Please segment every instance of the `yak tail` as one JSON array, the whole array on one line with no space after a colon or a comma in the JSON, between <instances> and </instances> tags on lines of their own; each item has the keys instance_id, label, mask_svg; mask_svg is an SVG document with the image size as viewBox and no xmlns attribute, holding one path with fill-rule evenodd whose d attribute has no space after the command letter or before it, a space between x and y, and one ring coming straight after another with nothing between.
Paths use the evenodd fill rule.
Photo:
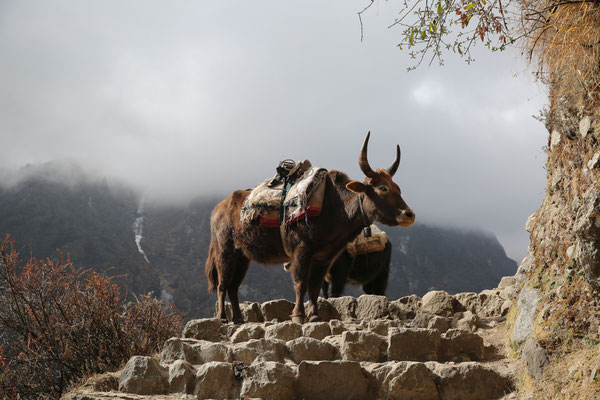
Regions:
<instances>
[{"instance_id":1,"label":"yak tail","mask_svg":"<svg viewBox=\"0 0 600 400\"><path fill-rule=\"evenodd\" d=\"M215 292L217 287L218 281L218 275L216 265L214 260L214 256L213 243L211 242L209 249L209 253L206 261L205 268L205 272L208 282L208 292Z\"/></svg>"}]
</instances>

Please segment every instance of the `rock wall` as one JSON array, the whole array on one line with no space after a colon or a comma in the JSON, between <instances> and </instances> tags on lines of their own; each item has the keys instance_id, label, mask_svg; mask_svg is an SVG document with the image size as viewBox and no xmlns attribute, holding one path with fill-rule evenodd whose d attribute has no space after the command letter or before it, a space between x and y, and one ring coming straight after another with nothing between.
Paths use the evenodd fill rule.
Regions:
<instances>
[{"instance_id":1,"label":"rock wall","mask_svg":"<svg viewBox=\"0 0 600 400\"><path fill-rule=\"evenodd\" d=\"M600 362L592 348L600 343L600 305L598 298L600 279L600 112L591 94L575 88L566 88L560 80L551 85L551 105L545 122L549 132L546 197L537 212L528 219L526 226L531 236L529 253L520 265L516 277L520 292L513 317L512 346L525 361L522 389L534 398L569 398L573 396L594 399L600 397L600 385L594 378ZM576 373L568 366L572 361L580 365Z\"/></svg>"}]
</instances>

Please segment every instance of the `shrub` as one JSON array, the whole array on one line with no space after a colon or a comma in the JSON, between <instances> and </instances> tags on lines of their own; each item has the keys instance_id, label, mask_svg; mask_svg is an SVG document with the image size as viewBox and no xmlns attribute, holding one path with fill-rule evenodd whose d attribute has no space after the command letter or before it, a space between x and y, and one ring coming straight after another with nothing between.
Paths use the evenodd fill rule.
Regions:
<instances>
[{"instance_id":1,"label":"shrub","mask_svg":"<svg viewBox=\"0 0 600 400\"><path fill-rule=\"evenodd\" d=\"M134 354L148 355L156 352L165 340L181 331L183 318L172 306L166 310L162 302L150 296L142 296L140 300L126 303L123 291L113 278L93 271L74 267L69 259L59 261L30 258L26 262L21 261L12 241L6 236L0 245L0 393L4 398L59 398L62 392L72 383L90 374L116 369Z\"/></svg>"}]
</instances>

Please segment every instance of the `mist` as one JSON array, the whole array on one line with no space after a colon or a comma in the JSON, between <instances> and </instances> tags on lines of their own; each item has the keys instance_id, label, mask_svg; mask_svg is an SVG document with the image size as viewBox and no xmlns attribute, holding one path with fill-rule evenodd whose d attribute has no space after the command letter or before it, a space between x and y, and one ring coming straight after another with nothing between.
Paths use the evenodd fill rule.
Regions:
<instances>
[{"instance_id":1,"label":"mist","mask_svg":"<svg viewBox=\"0 0 600 400\"><path fill-rule=\"evenodd\" d=\"M471 65L447 53L444 67L424 65L409 74L405 70L413 64L406 53L395 48L401 32L387 28L398 11L392 2L379 2L363 16L365 38L361 43L357 12L367 4L363 1L304 2L295 4L270 1L249 4L224 1L219 3L138 1L123 2L59 1L51 3L20 1L0 5L0 137L3 147L0 170L18 172L25 164L40 165L57 159L84 166L88 175L126 183L155 201L184 203L197 196L222 197L236 189L251 187L274 174L277 163L285 158L308 159L316 166L343 170L355 179L363 179L356 159L365 134L370 130L369 161L374 168L388 166L394 159L396 143L402 147L402 161L395 179L420 222L493 232L513 258L520 259L526 252L529 237L524 227L527 217L536 210L544 196L546 131L535 118L547 98L545 89L534 81L517 48L495 54L480 46ZM15 174L4 172L5 184Z\"/></svg>"}]
</instances>

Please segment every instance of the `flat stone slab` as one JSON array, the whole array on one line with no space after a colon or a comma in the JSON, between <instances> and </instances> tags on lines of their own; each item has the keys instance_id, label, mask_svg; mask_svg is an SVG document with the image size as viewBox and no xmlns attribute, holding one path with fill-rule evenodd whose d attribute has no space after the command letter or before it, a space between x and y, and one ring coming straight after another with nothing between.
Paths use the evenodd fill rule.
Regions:
<instances>
[{"instance_id":1,"label":"flat stone slab","mask_svg":"<svg viewBox=\"0 0 600 400\"><path fill-rule=\"evenodd\" d=\"M351 361L303 361L298 366L298 372L296 385L298 397L314 400L361 400L373 398L369 393L369 382L367 377L363 374L360 363Z\"/></svg>"}]
</instances>

